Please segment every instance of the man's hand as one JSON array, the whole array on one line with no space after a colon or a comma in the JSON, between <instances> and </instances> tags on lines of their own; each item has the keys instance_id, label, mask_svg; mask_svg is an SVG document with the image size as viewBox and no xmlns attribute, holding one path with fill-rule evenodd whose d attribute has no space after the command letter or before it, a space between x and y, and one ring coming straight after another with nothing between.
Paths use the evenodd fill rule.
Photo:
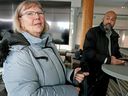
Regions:
<instances>
[{"instance_id":1,"label":"man's hand","mask_svg":"<svg viewBox=\"0 0 128 96\"><path fill-rule=\"evenodd\" d=\"M115 56L111 56L111 64L124 64L126 62L124 60L116 59L116 57Z\"/></svg>"}]
</instances>

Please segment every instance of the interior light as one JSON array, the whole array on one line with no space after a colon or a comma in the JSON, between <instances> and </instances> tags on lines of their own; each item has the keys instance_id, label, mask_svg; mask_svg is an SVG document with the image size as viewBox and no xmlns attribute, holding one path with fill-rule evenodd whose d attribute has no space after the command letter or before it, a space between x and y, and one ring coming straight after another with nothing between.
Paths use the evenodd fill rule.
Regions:
<instances>
[{"instance_id":1,"label":"interior light","mask_svg":"<svg viewBox=\"0 0 128 96\"><path fill-rule=\"evenodd\" d=\"M0 21L5 22L12 22L14 20L10 19L4 19L0 18Z\"/></svg>"},{"instance_id":2,"label":"interior light","mask_svg":"<svg viewBox=\"0 0 128 96\"><path fill-rule=\"evenodd\" d=\"M123 34L122 39L123 42L125 39L125 34Z\"/></svg>"},{"instance_id":3,"label":"interior light","mask_svg":"<svg viewBox=\"0 0 128 96\"><path fill-rule=\"evenodd\" d=\"M57 26L61 29L68 29L69 27L69 22L57 22Z\"/></svg>"},{"instance_id":4,"label":"interior light","mask_svg":"<svg viewBox=\"0 0 128 96\"><path fill-rule=\"evenodd\" d=\"M51 26L52 22L51 21L47 21L48 25Z\"/></svg>"}]
</instances>

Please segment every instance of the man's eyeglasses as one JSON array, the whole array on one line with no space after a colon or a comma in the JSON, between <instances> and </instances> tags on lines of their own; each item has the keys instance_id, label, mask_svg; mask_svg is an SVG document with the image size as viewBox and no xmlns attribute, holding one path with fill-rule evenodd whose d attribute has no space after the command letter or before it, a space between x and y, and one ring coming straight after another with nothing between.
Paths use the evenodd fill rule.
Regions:
<instances>
[{"instance_id":1,"label":"man's eyeglasses","mask_svg":"<svg viewBox=\"0 0 128 96\"><path fill-rule=\"evenodd\" d=\"M23 14L21 16L25 15L31 17L36 16L34 15L43 16L44 15L44 11L37 12L33 11L28 11Z\"/></svg>"}]
</instances>

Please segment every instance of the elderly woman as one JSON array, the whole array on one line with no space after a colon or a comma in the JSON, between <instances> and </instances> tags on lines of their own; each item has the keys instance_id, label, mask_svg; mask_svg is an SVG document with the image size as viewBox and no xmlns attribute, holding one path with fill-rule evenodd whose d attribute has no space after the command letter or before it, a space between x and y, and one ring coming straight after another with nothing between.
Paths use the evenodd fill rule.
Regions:
<instances>
[{"instance_id":1,"label":"elderly woman","mask_svg":"<svg viewBox=\"0 0 128 96\"><path fill-rule=\"evenodd\" d=\"M52 38L46 32L47 28L47 24L45 20L44 12L40 3L35 1L31 1L26 0L28 1L23 1L17 8L15 12L13 25L15 25L13 29L15 33L11 35L7 38L3 38L9 46L6 48L9 48L8 56L6 58L4 62L3 78L8 94L8 96L78 96L79 92L79 88L72 85L66 84L67 79L70 83L76 82L81 83L84 78L84 77L88 75L89 74L84 72L79 74L80 68L76 68L75 70L67 69L65 67L60 57L56 48L52 42Z\"/></svg>"}]
</instances>

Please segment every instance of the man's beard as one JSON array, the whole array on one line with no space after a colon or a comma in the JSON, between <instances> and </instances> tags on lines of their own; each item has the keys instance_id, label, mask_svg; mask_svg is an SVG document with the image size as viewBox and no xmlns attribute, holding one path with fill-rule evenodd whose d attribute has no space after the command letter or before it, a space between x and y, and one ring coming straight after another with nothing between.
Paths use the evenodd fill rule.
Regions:
<instances>
[{"instance_id":1,"label":"man's beard","mask_svg":"<svg viewBox=\"0 0 128 96\"><path fill-rule=\"evenodd\" d=\"M106 32L110 32L112 30L112 26L109 22L108 24L104 25L104 28Z\"/></svg>"}]
</instances>

